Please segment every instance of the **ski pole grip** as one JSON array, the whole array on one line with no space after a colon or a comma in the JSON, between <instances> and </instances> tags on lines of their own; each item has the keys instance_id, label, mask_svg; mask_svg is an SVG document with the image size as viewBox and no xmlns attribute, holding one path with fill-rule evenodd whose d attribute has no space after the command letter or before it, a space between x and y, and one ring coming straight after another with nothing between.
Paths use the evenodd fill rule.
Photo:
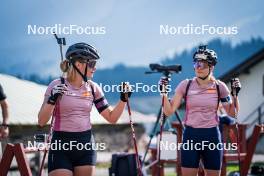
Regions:
<instances>
[{"instance_id":1,"label":"ski pole grip","mask_svg":"<svg viewBox=\"0 0 264 176\"><path fill-rule=\"evenodd\" d=\"M231 82L231 93L233 97L234 95L237 96L237 92L236 89L233 84L234 83L236 78L232 78L230 82Z\"/></svg>"}]
</instances>

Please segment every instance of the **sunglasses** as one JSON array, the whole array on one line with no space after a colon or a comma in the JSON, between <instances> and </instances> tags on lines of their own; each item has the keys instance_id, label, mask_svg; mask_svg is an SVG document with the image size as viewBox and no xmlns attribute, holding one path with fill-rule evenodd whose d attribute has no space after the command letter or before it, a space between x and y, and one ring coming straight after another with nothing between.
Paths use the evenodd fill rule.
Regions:
<instances>
[{"instance_id":1,"label":"sunglasses","mask_svg":"<svg viewBox=\"0 0 264 176\"><path fill-rule=\"evenodd\" d=\"M195 69L199 69L197 68L201 69L205 69L210 67L209 66L207 62L199 61L194 62L194 65L193 65Z\"/></svg>"},{"instance_id":2,"label":"sunglasses","mask_svg":"<svg viewBox=\"0 0 264 176\"><path fill-rule=\"evenodd\" d=\"M89 68L95 68L97 61L93 60L89 60L91 61L87 61L89 62L87 63Z\"/></svg>"},{"instance_id":3,"label":"sunglasses","mask_svg":"<svg viewBox=\"0 0 264 176\"><path fill-rule=\"evenodd\" d=\"M96 62L96 60L92 60L86 61L88 60L83 60L79 62L84 63L86 63L89 68L95 68L97 60Z\"/></svg>"}]
</instances>

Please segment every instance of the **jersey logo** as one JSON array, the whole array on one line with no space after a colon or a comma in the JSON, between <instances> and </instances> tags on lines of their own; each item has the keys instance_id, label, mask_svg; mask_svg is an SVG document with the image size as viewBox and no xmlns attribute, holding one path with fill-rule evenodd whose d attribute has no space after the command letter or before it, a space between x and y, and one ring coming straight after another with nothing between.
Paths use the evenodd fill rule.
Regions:
<instances>
[{"instance_id":1,"label":"jersey logo","mask_svg":"<svg viewBox=\"0 0 264 176\"><path fill-rule=\"evenodd\" d=\"M194 90L190 90L189 93L189 95L192 95L199 94L199 91Z\"/></svg>"},{"instance_id":2,"label":"jersey logo","mask_svg":"<svg viewBox=\"0 0 264 176\"><path fill-rule=\"evenodd\" d=\"M91 97L91 92L86 91L81 93L82 94L77 94L73 92L67 91L66 90L65 95L76 97Z\"/></svg>"},{"instance_id":3,"label":"jersey logo","mask_svg":"<svg viewBox=\"0 0 264 176\"><path fill-rule=\"evenodd\" d=\"M213 94L217 93L217 90L214 88L208 88L206 92L206 93Z\"/></svg>"},{"instance_id":4,"label":"jersey logo","mask_svg":"<svg viewBox=\"0 0 264 176\"><path fill-rule=\"evenodd\" d=\"M82 95L84 97L90 97L91 95L91 93L87 91L85 92L83 92Z\"/></svg>"},{"instance_id":5,"label":"jersey logo","mask_svg":"<svg viewBox=\"0 0 264 176\"><path fill-rule=\"evenodd\" d=\"M63 94L70 96L78 96L74 93L69 91L67 91Z\"/></svg>"}]
</instances>

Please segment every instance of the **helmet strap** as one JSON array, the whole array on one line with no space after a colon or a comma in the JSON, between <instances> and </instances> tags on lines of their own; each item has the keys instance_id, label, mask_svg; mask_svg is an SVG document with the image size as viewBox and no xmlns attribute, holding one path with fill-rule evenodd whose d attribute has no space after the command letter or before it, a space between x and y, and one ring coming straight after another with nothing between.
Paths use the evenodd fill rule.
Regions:
<instances>
[{"instance_id":1,"label":"helmet strap","mask_svg":"<svg viewBox=\"0 0 264 176\"><path fill-rule=\"evenodd\" d=\"M85 83L86 82L87 82L88 80L87 75L86 77L87 73L88 66L86 62L85 73L86 74L82 74L82 73L76 66L73 62L71 62L73 66L73 67L79 74L83 79Z\"/></svg>"},{"instance_id":2,"label":"helmet strap","mask_svg":"<svg viewBox=\"0 0 264 176\"><path fill-rule=\"evenodd\" d=\"M88 66L88 62L87 64L86 62L85 73L83 77L83 78L86 83L88 79L86 75L87 75Z\"/></svg>"}]
</instances>

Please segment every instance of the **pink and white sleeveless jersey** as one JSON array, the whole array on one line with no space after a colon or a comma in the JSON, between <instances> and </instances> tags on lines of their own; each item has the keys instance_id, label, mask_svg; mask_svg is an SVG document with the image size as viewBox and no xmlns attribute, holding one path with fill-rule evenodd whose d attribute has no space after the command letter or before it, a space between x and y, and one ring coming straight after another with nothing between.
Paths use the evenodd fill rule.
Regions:
<instances>
[{"instance_id":1,"label":"pink and white sleeveless jersey","mask_svg":"<svg viewBox=\"0 0 264 176\"><path fill-rule=\"evenodd\" d=\"M67 87L67 92L57 101L54 113L55 122L54 125L54 130L57 131L78 132L85 131L91 129L90 116L90 111L91 113L94 98L92 92L91 86L87 83L85 83L79 88L73 87L65 78L65 83ZM101 89L97 83L90 81L94 88L95 100L97 101L96 108L101 110L101 112L108 107L108 104ZM56 85L61 84L60 79L56 79L50 83L46 91L45 96L46 101L51 93L52 88Z\"/></svg>"},{"instance_id":2,"label":"pink and white sleeveless jersey","mask_svg":"<svg viewBox=\"0 0 264 176\"><path fill-rule=\"evenodd\" d=\"M187 96L186 111L185 113L184 124L195 128L209 128L217 126L219 121L218 119L217 112L218 95L217 92L216 83L214 82L209 83L207 87L205 88L200 87L195 77L193 79L189 88ZM231 100L229 91L226 85L222 81L218 81L219 85L220 93L220 99L222 104L231 103ZM184 97L186 89L188 82L187 78L186 80L181 81L180 83L175 90L176 94L180 94Z\"/></svg>"}]
</instances>

